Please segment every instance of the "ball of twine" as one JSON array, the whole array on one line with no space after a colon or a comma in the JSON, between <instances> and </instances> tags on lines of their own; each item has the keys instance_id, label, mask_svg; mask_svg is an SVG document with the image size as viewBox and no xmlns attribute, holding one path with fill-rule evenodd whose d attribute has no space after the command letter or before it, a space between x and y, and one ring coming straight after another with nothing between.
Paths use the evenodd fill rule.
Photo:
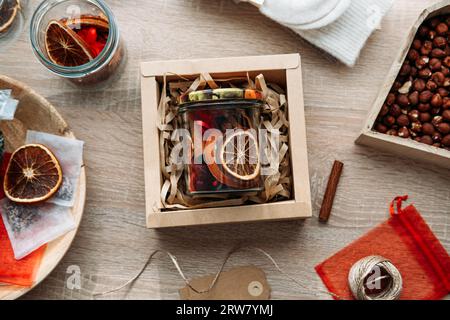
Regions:
<instances>
[{"instance_id":1,"label":"ball of twine","mask_svg":"<svg viewBox=\"0 0 450 320\"><path fill-rule=\"evenodd\" d=\"M387 259L380 256L369 256L360 260L353 265L348 276L348 281L350 289L356 300L395 300L399 298L403 287L403 283L401 275L398 269ZM387 279L388 285L381 292L374 294L368 294L367 291L368 287L371 286L377 289L382 289L380 285L382 280ZM385 275L380 274L385 270Z\"/></svg>"}]
</instances>

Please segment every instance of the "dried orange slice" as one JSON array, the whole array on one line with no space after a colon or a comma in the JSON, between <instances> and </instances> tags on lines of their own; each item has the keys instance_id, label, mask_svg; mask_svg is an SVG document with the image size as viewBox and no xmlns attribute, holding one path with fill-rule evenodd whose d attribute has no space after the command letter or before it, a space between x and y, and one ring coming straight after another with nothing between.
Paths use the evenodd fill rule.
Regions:
<instances>
[{"instance_id":1,"label":"dried orange slice","mask_svg":"<svg viewBox=\"0 0 450 320\"><path fill-rule=\"evenodd\" d=\"M79 66L87 63L92 60L94 56L87 43L71 29L61 22L55 20L51 20L47 27L45 39L45 43L48 56L53 63L63 66L70 67Z\"/></svg>"},{"instance_id":2,"label":"dried orange slice","mask_svg":"<svg viewBox=\"0 0 450 320\"><path fill-rule=\"evenodd\" d=\"M224 152L228 152L225 146L230 144L237 134L238 135L244 134L244 137L251 136L254 140L254 135L246 131L239 131L228 138L221 148L218 146L221 144L217 142L214 137L210 137L206 141L204 149L204 158L209 170L214 177L218 181L222 184L235 189L250 189L258 187L260 181L258 179L260 172L260 166L259 157L258 155L257 163L248 163L248 166L253 168L251 175L240 175L234 171L240 172L241 169L233 170L229 167L232 167L230 157ZM228 163L226 167L224 163L226 159ZM236 159L239 156L231 156ZM239 166L245 165L243 162ZM243 139L244 143L247 139ZM232 170L235 174L231 174ZM258 149L255 150L257 153Z\"/></svg>"},{"instance_id":3,"label":"dried orange slice","mask_svg":"<svg viewBox=\"0 0 450 320\"><path fill-rule=\"evenodd\" d=\"M5 195L11 200L15 202L27 204L39 203L48 199L56 193L61 185L62 181L62 170L58 160L48 148L42 145L36 144L31 144L20 147L13 153L10 160L5 174L4 183L4 187Z\"/></svg>"},{"instance_id":4,"label":"dried orange slice","mask_svg":"<svg viewBox=\"0 0 450 320\"><path fill-rule=\"evenodd\" d=\"M258 143L254 135L248 131L238 130L226 138L220 152L220 160L226 172L239 180L249 181L258 177L260 173L260 164Z\"/></svg>"},{"instance_id":5,"label":"dried orange slice","mask_svg":"<svg viewBox=\"0 0 450 320\"><path fill-rule=\"evenodd\" d=\"M19 0L5 0L0 8L0 33L4 33L5 32L10 28L14 21L20 9L20 4ZM0 0L0 4L2 1Z\"/></svg>"}]
</instances>

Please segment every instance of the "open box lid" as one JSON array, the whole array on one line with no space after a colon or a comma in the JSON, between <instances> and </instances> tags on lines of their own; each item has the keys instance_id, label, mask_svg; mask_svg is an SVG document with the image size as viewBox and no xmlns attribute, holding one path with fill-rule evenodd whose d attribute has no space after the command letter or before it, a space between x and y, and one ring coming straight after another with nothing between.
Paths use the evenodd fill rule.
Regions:
<instances>
[{"instance_id":1,"label":"open box lid","mask_svg":"<svg viewBox=\"0 0 450 320\"><path fill-rule=\"evenodd\" d=\"M157 61L145 62L141 63L141 73L143 77L149 77L162 76L169 70L173 73L181 75L199 74L203 72L212 73L242 72L271 70L296 69L300 66L300 54L286 54L284 55L254 56L242 57L218 58L209 59L187 60Z\"/></svg>"}]
</instances>

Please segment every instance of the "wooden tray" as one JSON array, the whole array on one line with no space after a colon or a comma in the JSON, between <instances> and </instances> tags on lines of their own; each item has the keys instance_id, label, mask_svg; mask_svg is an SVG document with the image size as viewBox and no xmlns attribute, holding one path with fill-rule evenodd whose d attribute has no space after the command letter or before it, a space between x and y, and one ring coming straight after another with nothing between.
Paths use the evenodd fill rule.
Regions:
<instances>
[{"instance_id":1,"label":"wooden tray","mask_svg":"<svg viewBox=\"0 0 450 320\"><path fill-rule=\"evenodd\" d=\"M444 0L425 9L420 15L414 25L409 32L405 42L399 46L400 50L387 76L385 83L381 88L370 111L360 135L356 141L357 144L365 145L421 161L425 161L445 168L450 168L450 152L444 149L441 149L421 143L415 141L411 139L405 139L377 132L372 129L387 96L401 68L417 32L421 24L426 20L435 16L450 13L450 0Z\"/></svg>"},{"instance_id":2,"label":"wooden tray","mask_svg":"<svg viewBox=\"0 0 450 320\"><path fill-rule=\"evenodd\" d=\"M14 98L20 101L15 117L14 121L0 121L0 129L4 133L6 141L6 150L11 151L24 144L27 130L34 130L74 138L75 136L57 110L45 99L23 84L10 78L0 75L0 89L12 89ZM34 286L30 288L26 288L14 286L0 286L0 300L11 299L16 299L29 291L47 277L51 271L55 268L69 248L74 238L82 217L85 202L86 186L86 180L84 166L81 171L75 204L72 210L77 229L50 243L47 248L40 266Z\"/></svg>"}]
</instances>

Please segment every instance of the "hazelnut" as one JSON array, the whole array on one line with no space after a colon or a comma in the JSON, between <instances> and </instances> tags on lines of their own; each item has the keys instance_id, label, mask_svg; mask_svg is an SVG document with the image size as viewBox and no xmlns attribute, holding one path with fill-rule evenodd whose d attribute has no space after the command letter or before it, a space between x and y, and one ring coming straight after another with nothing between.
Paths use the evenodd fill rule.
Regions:
<instances>
[{"instance_id":1,"label":"hazelnut","mask_svg":"<svg viewBox=\"0 0 450 320\"><path fill-rule=\"evenodd\" d=\"M422 43L420 39L416 39L413 41L412 48L414 48L416 51L421 49L422 45Z\"/></svg>"},{"instance_id":2,"label":"hazelnut","mask_svg":"<svg viewBox=\"0 0 450 320\"><path fill-rule=\"evenodd\" d=\"M422 131L422 124L418 122L413 122L411 126L411 130L417 133Z\"/></svg>"},{"instance_id":3,"label":"hazelnut","mask_svg":"<svg viewBox=\"0 0 450 320\"><path fill-rule=\"evenodd\" d=\"M418 105L419 101L419 93L416 91L415 91L411 93L408 98L411 105L414 106Z\"/></svg>"},{"instance_id":4,"label":"hazelnut","mask_svg":"<svg viewBox=\"0 0 450 320\"><path fill-rule=\"evenodd\" d=\"M431 91L434 91L438 89L438 85L434 82L435 81L429 80L426 85L426 88Z\"/></svg>"},{"instance_id":5,"label":"hazelnut","mask_svg":"<svg viewBox=\"0 0 450 320\"><path fill-rule=\"evenodd\" d=\"M447 97L443 99L443 109L446 110L450 109L450 98Z\"/></svg>"},{"instance_id":6,"label":"hazelnut","mask_svg":"<svg viewBox=\"0 0 450 320\"><path fill-rule=\"evenodd\" d=\"M430 31L430 30L427 26L423 25L419 27L418 31L418 35L422 38L426 38L428 35Z\"/></svg>"},{"instance_id":7,"label":"hazelnut","mask_svg":"<svg viewBox=\"0 0 450 320\"><path fill-rule=\"evenodd\" d=\"M387 115L389 113L390 109L388 105L384 104L383 105L380 111L379 116L383 117Z\"/></svg>"},{"instance_id":8,"label":"hazelnut","mask_svg":"<svg viewBox=\"0 0 450 320\"><path fill-rule=\"evenodd\" d=\"M442 64L440 60L436 58L434 58L430 60L429 65L432 71L437 71L441 70L442 66Z\"/></svg>"},{"instance_id":9,"label":"hazelnut","mask_svg":"<svg viewBox=\"0 0 450 320\"><path fill-rule=\"evenodd\" d=\"M430 110L431 108L430 104L425 103L421 103L420 105L419 103L418 110L421 112L426 112Z\"/></svg>"},{"instance_id":10,"label":"hazelnut","mask_svg":"<svg viewBox=\"0 0 450 320\"><path fill-rule=\"evenodd\" d=\"M398 116L397 120L397 124L401 127L405 127L409 125L410 123L409 119L407 115L401 114L403 115Z\"/></svg>"},{"instance_id":11,"label":"hazelnut","mask_svg":"<svg viewBox=\"0 0 450 320\"><path fill-rule=\"evenodd\" d=\"M432 27L430 28L436 29L439 24L441 23L441 19L439 17L435 17L428 21L430 26Z\"/></svg>"},{"instance_id":12,"label":"hazelnut","mask_svg":"<svg viewBox=\"0 0 450 320\"><path fill-rule=\"evenodd\" d=\"M426 86L426 84L424 80L422 79L415 79L412 86L415 91L421 92L425 90Z\"/></svg>"},{"instance_id":13,"label":"hazelnut","mask_svg":"<svg viewBox=\"0 0 450 320\"><path fill-rule=\"evenodd\" d=\"M402 110L400 106L398 104L394 104L394 105L390 107L390 112L388 113L394 117L397 117L401 115L402 114Z\"/></svg>"},{"instance_id":14,"label":"hazelnut","mask_svg":"<svg viewBox=\"0 0 450 320\"><path fill-rule=\"evenodd\" d=\"M436 27L435 29L438 35L442 35L440 36L446 35L449 30L449 29L446 23L439 23Z\"/></svg>"},{"instance_id":15,"label":"hazelnut","mask_svg":"<svg viewBox=\"0 0 450 320\"><path fill-rule=\"evenodd\" d=\"M431 99L433 96L432 92L427 90L420 93L419 99L421 103L428 103ZM427 111L426 109L425 111Z\"/></svg>"},{"instance_id":16,"label":"hazelnut","mask_svg":"<svg viewBox=\"0 0 450 320\"><path fill-rule=\"evenodd\" d=\"M445 80L445 75L441 72L434 72L436 73L432 74L431 79L439 86L443 84Z\"/></svg>"},{"instance_id":17,"label":"hazelnut","mask_svg":"<svg viewBox=\"0 0 450 320\"><path fill-rule=\"evenodd\" d=\"M415 137L414 140L418 142L421 142L421 137Z\"/></svg>"},{"instance_id":18,"label":"hazelnut","mask_svg":"<svg viewBox=\"0 0 450 320\"><path fill-rule=\"evenodd\" d=\"M422 79L418 78L413 81L412 89L416 91L421 92L425 90L426 90L426 81Z\"/></svg>"},{"instance_id":19,"label":"hazelnut","mask_svg":"<svg viewBox=\"0 0 450 320\"><path fill-rule=\"evenodd\" d=\"M428 68L424 68L418 71L418 75L420 78L427 79L432 76L432 71Z\"/></svg>"},{"instance_id":20,"label":"hazelnut","mask_svg":"<svg viewBox=\"0 0 450 320\"><path fill-rule=\"evenodd\" d=\"M442 66L441 71L444 75L446 77L450 76L450 69L446 67Z\"/></svg>"},{"instance_id":21,"label":"hazelnut","mask_svg":"<svg viewBox=\"0 0 450 320\"><path fill-rule=\"evenodd\" d=\"M404 138L408 138L410 137L410 133L408 129L409 128L403 127L398 130L398 136Z\"/></svg>"},{"instance_id":22,"label":"hazelnut","mask_svg":"<svg viewBox=\"0 0 450 320\"><path fill-rule=\"evenodd\" d=\"M446 123L441 123L437 126L437 130L443 134L445 135L450 133L450 124Z\"/></svg>"},{"instance_id":23,"label":"hazelnut","mask_svg":"<svg viewBox=\"0 0 450 320\"><path fill-rule=\"evenodd\" d=\"M447 135L443 138L441 142L444 146L449 147L450 147L450 134L448 135Z\"/></svg>"},{"instance_id":24,"label":"hazelnut","mask_svg":"<svg viewBox=\"0 0 450 320\"><path fill-rule=\"evenodd\" d=\"M389 106L393 105L395 103L396 99L396 98L395 94L391 93L389 93L386 99L386 104Z\"/></svg>"},{"instance_id":25,"label":"hazelnut","mask_svg":"<svg viewBox=\"0 0 450 320\"><path fill-rule=\"evenodd\" d=\"M418 69L416 67L412 66L411 69L410 76L414 78L416 77L418 73Z\"/></svg>"},{"instance_id":26,"label":"hazelnut","mask_svg":"<svg viewBox=\"0 0 450 320\"><path fill-rule=\"evenodd\" d=\"M420 114L418 110L411 110L408 114L409 119L411 122L415 122L419 120L420 120Z\"/></svg>"},{"instance_id":27,"label":"hazelnut","mask_svg":"<svg viewBox=\"0 0 450 320\"><path fill-rule=\"evenodd\" d=\"M388 130L388 128L384 125L380 123L377 123L375 127L375 130L381 133L386 133Z\"/></svg>"},{"instance_id":28,"label":"hazelnut","mask_svg":"<svg viewBox=\"0 0 450 320\"><path fill-rule=\"evenodd\" d=\"M450 85L450 78L445 78L445 80L443 84L441 84L445 87L449 87Z\"/></svg>"},{"instance_id":29,"label":"hazelnut","mask_svg":"<svg viewBox=\"0 0 450 320\"><path fill-rule=\"evenodd\" d=\"M428 65L430 61L429 57L425 56L423 56L415 60L415 66L420 70L427 66Z\"/></svg>"},{"instance_id":30,"label":"hazelnut","mask_svg":"<svg viewBox=\"0 0 450 320\"><path fill-rule=\"evenodd\" d=\"M443 122L443 117L441 116L435 116L432 120L432 124L436 127Z\"/></svg>"},{"instance_id":31,"label":"hazelnut","mask_svg":"<svg viewBox=\"0 0 450 320\"><path fill-rule=\"evenodd\" d=\"M395 124L396 120L393 116L392 116L389 115L385 117L384 120L383 119L385 125L389 127L393 126Z\"/></svg>"},{"instance_id":32,"label":"hazelnut","mask_svg":"<svg viewBox=\"0 0 450 320\"><path fill-rule=\"evenodd\" d=\"M432 109L431 107L430 113L433 115L437 115L441 112L441 108L439 107L433 107Z\"/></svg>"},{"instance_id":33,"label":"hazelnut","mask_svg":"<svg viewBox=\"0 0 450 320\"><path fill-rule=\"evenodd\" d=\"M415 62L418 58L419 60L420 55L418 51L414 49L410 49L408 53L407 57L410 61Z\"/></svg>"},{"instance_id":34,"label":"hazelnut","mask_svg":"<svg viewBox=\"0 0 450 320\"><path fill-rule=\"evenodd\" d=\"M411 66L409 64L405 63L404 63L401 68L399 73L401 77L402 76L405 77L410 75L411 71Z\"/></svg>"},{"instance_id":35,"label":"hazelnut","mask_svg":"<svg viewBox=\"0 0 450 320\"><path fill-rule=\"evenodd\" d=\"M449 91L447 89L443 88L438 88L438 93L441 97L446 98L444 97L448 97L449 93Z\"/></svg>"},{"instance_id":36,"label":"hazelnut","mask_svg":"<svg viewBox=\"0 0 450 320\"><path fill-rule=\"evenodd\" d=\"M409 93L412 86L412 82L410 81L406 81L403 85L398 91L399 93L403 94L407 94Z\"/></svg>"},{"instance_id":37,"label":"hazelnut","mask_svg":"<svg viewBox=\"0 0 450 320\"><path fill-rule=\"evenodd\" d=\"M402 107L408 107L410 104L408 97L406 94L399 94L397 97L396 101L398 105L400 105ZM392 113L392 107L391 109L391 115ZM396 105L392 106L395 107L395 106Z\"/></svg>"},{"instance_id":38,"label":"hazelnut","mask_svg":"<svg viewBox=\"0 0 450 320\"><path fill-rule=\"evenodd\" d=\"M420 142L423 143L427 144L428 145L432 145L433 143L432 137L428 135L425 135L421 137Z\"/></svg>"},{"instance_id":39,"label":"hazelnut","mask_svg":"<svg viewBox=\"0 0 450 320\"><path fill-rule=\"evenodd\" d=\"M442 58L446 57L446 52L443 50L439 48L436 48L432 50L431 55L434 58Z\"/></svg>"},{"instance_id":40,"label":"hazelnut","mask_svg":"<svg viewBox=\"0 0 450 320\"><path fill-rule=\"evenodd\" d=\"M427 122L422 125L422 132L426 135L430 135L430 136L434 134L435 130L434 126L430 123Z\"/></svg>"},{"instance_id":41,"label":"hazelnut","mask_svg":"<svg viewBox=\"0 0 450 320\"><path fill-rule=\"evenodd\" d=\"M440 132L435 132L432 136L432 138L433 142L438 143L440 143L442 140L442 134L438 133Z\"/></svg>"},{"instance_id":42,"label":"hazelnut","mask_svg":"<svg viewBox=\"0 0 450 320\"><path fill-rule=\"evenodd\" d=\"M443 111L442 115L443 119L447 120L445 121L450 121L450 110L446 109L448 110Z\"/></svg>"},{"instance_id":43,"label":"hazelnut","mask_svg":"<svg viewBox=\"0 0 450 320\"><path fill-rule=\"evenodd\" d=\"M444 37L440 36L439 36L437 37L433 40L433 42L434 46L440 48L445 48L446 44L447 46L447 41Z\"/></svg>"},{"instance_id":44,"label":"hazelnut","mask_svg":"<svg viewBox=\"0 0 450 320\"><path fill-rule=\"evenodd\" d=\"M423 56L427 56L430 55L433 49L433 43L431 41L427 40L423 43L423 44L420 50L420 51Z\"/></svg>"},{"instance_id":45,"label":"hazelnut","mask_svg":"<svg viewBox=\"0 0 450 320\"><path fill-rule=\"evenodd\" d=\"M427 122L431 121L432 117L430 113L427 112L423 112L419 114L419 120L422 122Z\"/></svg>"},{"instance_id":46,"label":"hazelnut","mask_svg":"<svg viewBox=\"0 0 450 320\"><path fill-rule=\"evenodd\" d=\"M450 67L450 56L448 56L444 58L442 62L446 67Z\"/></svg>"},{"instance_id":47,"label":"hazelnut","mask_svg":"<svg viewBox=\"0 0 450 320\"><path fill-rule=\"evenodd\" d=\"M428 37L430 40L434 40L437 36L437 32L433 30L429 31Z\"/></svg>"},{"instance_id":48,"label":"hazelnut","mask_svg":"<svg viewBox=\"0 0 450 320\"><path fill-rule=\"evenodd\" d=\"M436 108L440 108L443 104L443 102L442 97L438 94L434 94L432 98L430 104L431 102L431 106Z\"/></svg>"},{"instance_id":49,"label":"hazelnut","mask_svg":"<svg viewBox=\"0 0 450 320\"><path fill-rule=\"evenodd\" d=\"M397 81L395 81L391 90L392 92L396 92L401 88L403 84L401 82Z\"/></svg>"},{"instance_id":50,"label":"hazelnut","mask_svg":"<svg viewBox=\"0 0 450 320\"><path fill-rule=\"evenodd\" d=\"M394 136L398 136L398 131L395 129L391 129L387 131L386 134L389 135Z\"/></svg>"}]
</instances>

